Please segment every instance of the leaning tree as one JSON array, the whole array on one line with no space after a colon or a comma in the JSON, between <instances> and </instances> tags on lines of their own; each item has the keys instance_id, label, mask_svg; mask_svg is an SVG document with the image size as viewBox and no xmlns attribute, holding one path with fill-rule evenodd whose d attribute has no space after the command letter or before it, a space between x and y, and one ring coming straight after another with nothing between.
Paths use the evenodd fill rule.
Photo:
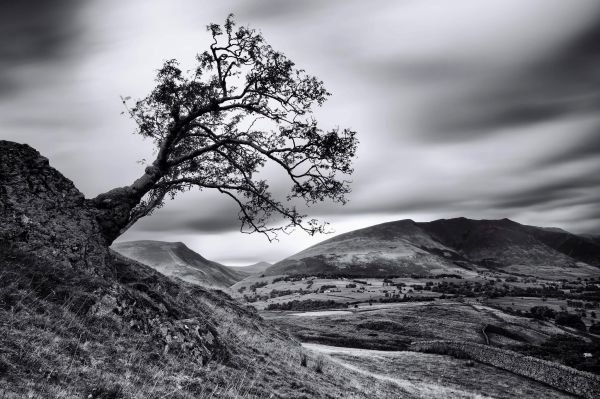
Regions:
<instances>
[{"instance_id":1,"label":"leaning tree","mask_svg":"<svg viewBox=\"0 0 600 399\"><path fill-rule=\"evenodd\" d=\"M129 98L123 99L128 113L137 125L137 132L156 143L156 156L143 175L130 185L114 189L91 200L91 204L96 208L105 237L110 243L137 221L163 205L166 200L191 189L213 189L232 199L238 206L242 232L260 232L271 239L278 233L297 226L312 234L323 231L324 224L297 211L295 204L299 201L309 204L328 199L344 204L349 190L348 175L352 173L352 162L357 146L356 133L349 129L321 130L312 114L313 107L322 105L330 94L316 77L307 74L284 55L267 44L260 33L247 27L237 27L231 14L223 26L212 24L207 27L213 40L208 50L198 55L196 68L184 73L176 60L169 60L158 70L155 87L148 96L130 105ZM283 171L291 183L291 188L284 198L276 198L259 172L268 164L274 164ZM275 224L271 223L274 216L280 216Z\"/></svg>"}]
</instances>

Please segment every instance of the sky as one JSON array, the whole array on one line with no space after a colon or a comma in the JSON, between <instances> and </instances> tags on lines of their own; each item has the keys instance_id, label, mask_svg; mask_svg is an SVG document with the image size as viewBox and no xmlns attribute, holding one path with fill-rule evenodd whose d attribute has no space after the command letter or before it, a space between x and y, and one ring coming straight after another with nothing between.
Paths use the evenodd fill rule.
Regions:
<instances>
[{"instance_id":1,"label":"sky","mask_svg":"<svg viewBox=\"0 0 600 399\"><path fill-rule=\"evenodd\" d=\"M88 197L131 183L144 172L144 160L152 160L153 144L134 134L135 124L124 116L120 96L143 97L153 88L154 75L165 59L177 58L184 67L193 67L195 55L205 50L210 42L206 24L223 22L229 13L235 13L238 23L260 29L268 42L308 72L321 78L333 96L315 114L323 127L349 127L358 131L359 145L348 205L325 203L311 207L306 212L330 223L334 234L400 218L424 221L462 216L472 218L508 218L524 224L558 227L577 233L600 233L600 3L596 0L508 0L296 1L100 0L91 1L59 0L48 2L25 0L0 4L0 138L32 145ZM270 244L264 236L240 234L235 204L211 191L183 194L124 234L119 241L146 239L183 242L207 258L232 266L279 260L330 237L295 232ZM287 182L274 181L275 190Z\"/></svg>"}]
</instances>

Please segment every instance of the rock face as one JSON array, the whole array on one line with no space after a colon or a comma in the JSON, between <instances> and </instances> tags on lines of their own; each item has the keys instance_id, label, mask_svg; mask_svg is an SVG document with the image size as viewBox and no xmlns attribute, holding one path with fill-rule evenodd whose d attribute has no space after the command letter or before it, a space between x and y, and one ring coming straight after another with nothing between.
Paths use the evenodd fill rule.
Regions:
<instances>
[{"instance_id":1,"label":"rock face","mask_svg":"<svg viewBox=\"0 0 600 399\"><path fill-rule=\"evenodd\" d=\"M164 306L143 304L138 291L122 283L137 285L146 290L152 285L169 284L167 280L161 281L155 277L145 275L143 269L135 270L135 266L111 254L97 221L95 209L89 206L82 193L77 190L73 183L49 165L49 161L30 146L0 140L0 244L9 245L15 253L32 255L32 263L47 262L46 272L50 277L40 280L35 273L30 279L37 282L37 286L47 287L49 297L65 297L85 304L86 314L112 318L115 322L146 334L153 334L158 342L162 341L166 351L178 344L198 357L205 359L221 347L213 348L216 338L212 335L208 322L189 319L185 322L173 319L168 308ZM90 291L80 295L78 285L91 286ZM3 260L2 267L15 262L11 259ZM89 276L96 280L87 280L80 276ZM16 273L18 269L13 265L12 269ZM18 273L23 275L32 269ZM70 284L74 278L78 283Z\"/></svg>"},{"instance_id":2,"label":"rock face","mask_svg":"<svg viewBox=\"0 0 600 399\"><path fill-rule=\"evenodd\" d=\"M34 253L39 257L62 263L76 269L103 275L110 272L106 269L108 251L106 243L101 234L93 209L88 206L82 193L77 190L73 183L49 165L49 161L30 146L6 141L0 141L0 241L7 241L22 251Z\"/></svg>"}]
</instances>

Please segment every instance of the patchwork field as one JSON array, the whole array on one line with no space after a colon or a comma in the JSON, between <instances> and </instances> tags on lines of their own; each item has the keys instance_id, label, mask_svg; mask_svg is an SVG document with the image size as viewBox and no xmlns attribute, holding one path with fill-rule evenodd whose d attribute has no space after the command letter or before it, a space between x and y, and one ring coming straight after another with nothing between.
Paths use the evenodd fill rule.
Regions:
<instances>
[{"instance_id":1,"label":"patchwork field","mask_svg":"<svg viewBox=\"0 0 600 399\"><path fill-rule=\"evenodd\" d=\"M570 329L562 328L551 323L511 315L486 306L474 303L463 303L452 301L437 301L433 303L415 302L368 305L334 313L312 312L301 313L287 312L260 312L263 317L289 329L302 341L337 345L390 350L404 349L411 342L421 340L465 340L470 342L487 343L482 331L485 326L495 326L486 334L491 343L501 346L516 346L530 344L540 344L553 335L560 334L576 334Z\"/></svg>"}]
</instances>

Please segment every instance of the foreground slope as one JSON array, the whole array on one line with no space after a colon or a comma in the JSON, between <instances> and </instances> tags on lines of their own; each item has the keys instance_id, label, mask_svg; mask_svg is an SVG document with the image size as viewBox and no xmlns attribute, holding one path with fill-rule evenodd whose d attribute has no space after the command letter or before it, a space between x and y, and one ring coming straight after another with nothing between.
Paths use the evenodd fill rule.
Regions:
<instances>
[{"instance_id":1,"label":"foreground slope","mask_svg":"<svg viewBox=\"0 0 600 399\"><path fill-rule=\"evenodd\" d=\"M268 275L291 274L342 274L366 276L452 273L468 275L478 271L495 271L543 277L574 277L596 275L600 274L600 244L590 238L576 235L557 229L548 229L523 225L507 219L499 220L474 220L458 218L422 223L407 220L385 223L339 235L282 260L264 272Z\"/></svg>"},{"instance_id":2,"label":"foreground slope","mask_svg":"<svg viewBox=\"0 0 600 399\"><path fill-rule=\"evenodd\" d=\"M244 278L249 274L234 270L215 262L206 259L180 242L169 242L145 240L143 241L133 241L116 243L112 245L113 249L122 255L151 267L165 275L179 278L191 283L222 288L229 287Z\"/></svg>"},{"instance_id":3,"label":"foreground slope","mask_svg":"<svg viewBox=\"0 0 600 399\"><path fill-rule=\"evenodd\" d=\"M384 397L411 397L398 388L379 386L376 381L343 370L303 350L299 344L260 318L254 311L240 305L224 293L166 277L152 269L113 253L106 259L113 271L112 275L103 277L78 273L72 269L11 248L10 244L0 241L0 275L4 281L0 288L0 397L14 399L27 397L46 398L186 398L339 398L343 397L370 398L376 392L382 392Z\"/></svg>"},{"instance_id":4,"label":"foreground slope","mask_svg":"<svg viewBox=\"0 0 600 399\"><path fill-rule=\"evenodd\" d=\"M392 389L350 372L341 372L333 365L304 352L298 343L222 292L167 277L148 267L110 251L94 210L71 182L50 166L47 160L29 146L0 140L0 324L0 398L86 398L91 399L152 398L305 398L373 397L374 391L383 392L385 397L410 397L397 388Z\"/></svg>"}]
</instances>

